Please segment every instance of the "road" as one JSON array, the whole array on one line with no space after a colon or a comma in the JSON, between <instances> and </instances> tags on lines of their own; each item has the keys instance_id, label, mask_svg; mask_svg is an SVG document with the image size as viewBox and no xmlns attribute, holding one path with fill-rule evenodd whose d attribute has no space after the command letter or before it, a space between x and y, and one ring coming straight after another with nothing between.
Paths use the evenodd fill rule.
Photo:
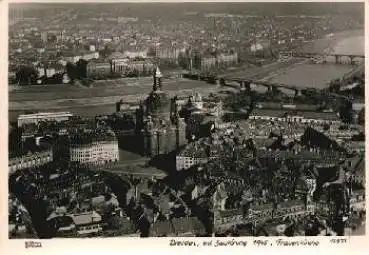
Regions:
<instances>
[{"instance_id":1,"label":"road","mask_svg":"<svg viewBox=\"0 0 369 255\"><path fill-rule=\"evenodd\" d=\"M159 169L151 167L138 167L138 166L131 169L126 168L122 165L119 166L121 167L117 166L104 168L96 169L94 170L99 170L108 172L113 173L119 175L133 175L137 176L154 177L164 178L167 174Z\"/></svg>"}]
</instances>

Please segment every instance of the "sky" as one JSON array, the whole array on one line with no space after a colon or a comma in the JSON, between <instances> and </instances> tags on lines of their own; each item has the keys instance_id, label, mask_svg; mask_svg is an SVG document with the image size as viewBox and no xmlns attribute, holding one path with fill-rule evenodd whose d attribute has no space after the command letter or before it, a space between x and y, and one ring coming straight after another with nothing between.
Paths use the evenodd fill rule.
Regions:
<instances>
[{"instance_id":1,"label":"sky","mask_svg":"<svg viewBox=\"0 0 369 255\"><path fill-rule=\"evenodd\" d=\"M319 3L298 3L293 3L72 3L63 4L59 3L44 4L38 3L13 3L9 5L11 10L21 8L28 11L37 13L38 10L48 8L59 8L64 9L75 8L90 11L108 11L113 9L121 11L123 15L131 14L132 15L144 15L154 12L166 15L174 15L180 12L216 12L236 14L246 14L250 15L254 14L265 15L292 15L296 14L315 15L335 14L337 15L346 14L364 16L364 3L339 3L335 2Z\"/></svg>"}]
</instances>

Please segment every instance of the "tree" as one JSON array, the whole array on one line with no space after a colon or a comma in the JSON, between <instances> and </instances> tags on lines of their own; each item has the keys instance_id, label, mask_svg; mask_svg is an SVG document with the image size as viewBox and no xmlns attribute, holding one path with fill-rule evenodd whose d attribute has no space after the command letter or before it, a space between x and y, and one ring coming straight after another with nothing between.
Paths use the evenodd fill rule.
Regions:
<instances>
[{"instance_id":1,"label":"tree","mask_svg":"<svg viewBox=\"0 0 369 255\"><path fill-rule=\"evenodd\" d=\"M82 79L82 78L86 78L87 76L87 61L82 59L81 59L76 63L77 71L77 78Z\"/></svg>"},{"instance_id":2,"label":"tree","mask_svg":"<svg viewBox=\"0 0 369 255\"><path fill-rule=\"evenodd\" d=\"M340 87L340 80L338 79L334 79L336 80L331 81L329 85L329 90L330 92L334 92L335 93L339 91Z\"/></svg>"},{"instance_id":3,"label":"tree","mask_svg":"<svg viewBox=\"0 0 369 255\"><path fill-rule=\"evenodd\" d=\"M74 81L77 77L77 66L75 64L68 62L66 65L66 71L71 80Z\"/></svg>"},{"instance_id":4,"label":"tree","mask_svg":"<svg viewBox=\"0 0 369 255\"><path fill-rule=\"evenodd\" d=\"M348 101L346 101L341 104L339 112L341 120L346 123L351 123L353 118L352 113L352 103Z\"/></svg>"},{"instance_id":5,"label":"tree","mask_svg":"<svg viewBox=\"0 0 369 255\"><path fill-rule=\"evenodd\" d=\"M22 130L20 129L21 128L15 127L11 129L9 136L9 152L12 154L19 154L21 151L21 136Z\"/></svg>"},{"instance_id":6,"label":"tree","mask_svg":"<svg viewBox=\"0 0 369 255\"><path fill-rule=\"evenodd\" d=\"M186 53L180 52L178 56L178 64L181 68L186 69L188 69L190 64L190 60L188 56L188 55L184 54Z\"/></svg>"},{"instance_id":7,"label":"tree","mask_svg":"<svg viewBox=\"0 0 369 255\"><path fill-rule=\"evenodd\" d=\"M115 51L112 49L107 45L105 45L104 49L100 51L100 54L104 57L106 57L110 55Z\"/></svg>"},{"instance_id":8,"label":"tree","mask_svg":"<svg viewBox=\"0 0 369 255\"><path fill-rule=\"evenodd\" d=\"M38 73L36 69L32 66L22 66L16 73L16 80L19 84L20 85L30 85L36 83L37 77L38 77Z\"/></svg>"}]
</instances>

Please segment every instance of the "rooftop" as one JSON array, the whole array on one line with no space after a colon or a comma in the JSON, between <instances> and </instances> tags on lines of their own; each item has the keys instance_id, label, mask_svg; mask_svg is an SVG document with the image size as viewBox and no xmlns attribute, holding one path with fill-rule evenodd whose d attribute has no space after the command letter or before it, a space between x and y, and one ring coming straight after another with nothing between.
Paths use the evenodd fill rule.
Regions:
<instances>
[{"instance_id":1,"label":"rooftop","mask_svg":"<svg viewBox=\"0 0 369 255\"><path fill-rule=\"evenodd\" d=\"M99 221L97 222L101 221L101 217L97 212L93 211L90 212L89 212L78 214L73 214L72 217L75 224L76 225L84 225L91 224L92 222Z\"/></svg>"},{"instance_id":2,"label":"rooftop","mask_svg":"<svg viewBox=\"0 0 369 255\"><path fill-rule=\"evenodd\" d=\"M301 200L287 200L289 201L282 202L277 206L280 208L285 208L289 207L296 206L304 205L304 202Z\"/></svg>"},{"instance_id":3,"label":"rooftop","mask_svg":"<svg viewBox=\"0 0 369 255\"><path fill-rule=\"evenodd\" d=\"M243 215L243 213L242 209L231 209L229 210L219 211L219 216L223 218L228 217L236 216L241 215Z\"/></svg>"},{"instance_id":4,"label":"rooftop","mask_svg":"<svg viewBox=\"0 0 369 255\"><path fill-rule=\"evenodd\" d=\"M72 113L68 112L38 112L40 113L29 114L25 114L19 115L18 120L26 119L39 118L44 118L61 117L72 117L73 115Z\"/></svg>"}]
</instances>

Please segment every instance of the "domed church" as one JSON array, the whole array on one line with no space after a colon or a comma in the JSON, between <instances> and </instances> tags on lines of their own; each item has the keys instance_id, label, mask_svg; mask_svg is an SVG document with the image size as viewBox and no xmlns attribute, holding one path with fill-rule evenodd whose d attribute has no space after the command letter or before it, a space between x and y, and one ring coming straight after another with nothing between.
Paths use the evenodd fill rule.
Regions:
<instances>
[{"instance_id":1,"label":"domed church","mask_svg":"<svg viewBox=\"0 0 369 255\"><path fill-rule=\"evenodd\" d=\"M153 89L143 103L142 101L139 108L136 112L136 135L138 136L138 140L142 145L142 153L147 156L152 157L162 154L165 154L177 149L182 145L186 143L185 134L185 122L179 117L178 110L178 106L176 98L170 99L167 93L163 92L162 81L163 76L158 66L153 75Z\"/></svg>"}]
</instances>

